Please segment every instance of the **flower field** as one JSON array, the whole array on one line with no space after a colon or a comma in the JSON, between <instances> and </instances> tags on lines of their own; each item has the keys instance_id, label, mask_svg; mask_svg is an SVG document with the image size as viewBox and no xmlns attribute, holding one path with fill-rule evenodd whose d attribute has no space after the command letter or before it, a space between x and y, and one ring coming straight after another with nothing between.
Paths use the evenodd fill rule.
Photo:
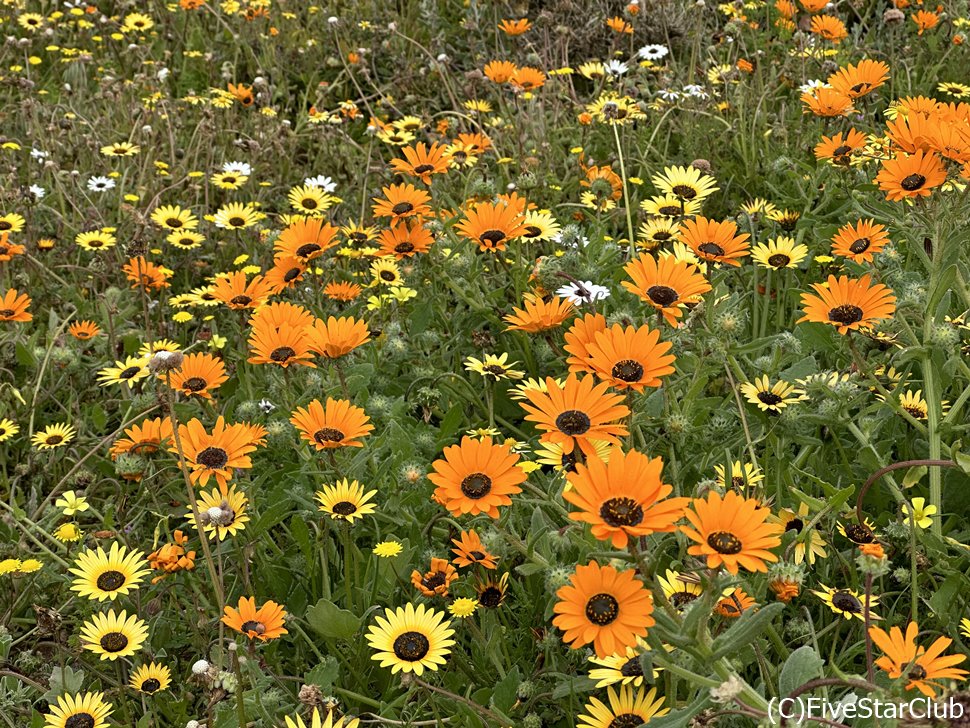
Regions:
<instances>
[{"instance_id":1,"label":"flower field","mask_svg":"<svg viewBox=\"0 0 970 728\"><path fill-rule=\"evenodd\" d=\"M388 726L579 728L800 726L970 726L970 424L970 83L970 8L964 0L629 0L330 0L0 0L0 728L362 728ZM867 700L882 712L849 714Z\"/></svg>"}]
</instances>

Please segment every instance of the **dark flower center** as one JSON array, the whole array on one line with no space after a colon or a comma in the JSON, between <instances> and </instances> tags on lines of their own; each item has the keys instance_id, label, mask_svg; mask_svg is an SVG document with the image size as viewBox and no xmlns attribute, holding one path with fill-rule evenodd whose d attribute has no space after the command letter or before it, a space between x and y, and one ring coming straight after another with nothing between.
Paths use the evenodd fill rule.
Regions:
<instances>
[{"instance_id":1,"label":"dark flower center","mask_svg":"<svg viewBox=\"0 0 970 728\"><path fill-rule=\"evenodd\" d=\"M230 300L230 303L240 306L247 306L252 302L252 298L249 295L241 294L234 297Z\"/></svg>"},{"instance_id":2,"label":"dark flower center","mask_svg":"<svg viewBox=\"0 0 970 728\"><path fill-rule=\"evenodd\" d=\"M312 210L317 208L318 204L316 200L312 198L304 198L301 202L301 206L305 209Z\"/></svg>"},{"instance_id":3,"label":"dark flower center","mask_svg":"<svg viewBox=\"0 0 970 728\"><path fill-rule=\"evenodd\" d=\"M413 662L419 661L425 657L430 650L430 643L428 639L424 634L413 631L409 631L398 636L393 643L393 651L396 657L404 661Z\"/></svg>"},{"instance_id":4,"label":"dark flower center","mask_svg":"<svg viewBox=\"0 0 970 728\"><path fill-rule=\"evenodd\" d=\"M872 530L866 526L861 524L852 524L845 528L845 535L852 541L858 544L863 544L872 543L875 539Z\"/></svg>"},{"instance_id":5,"label":"dark flower center","mask_svg":"<svg viewBox=\"0 0 970 728\"><path fill-rule=\"evenodd\" d=\"M788 523L786 527L786 531L793 531L800 534L803 529L805 524L801 518L796 517L791 519Z\"/></svg>"},{"instance_id":6,"label":"dark flower center","mask_svg":"<svg viewBox=\"0 0 970 728\"><path fill-rule=\"evenodd\" d=\"M677 197L689 200L694 199L698 193L696 189L688 185L676 185L671 188L673 192Z\"/></svg>"},{"instance_id":7,"label":"dark flower center","mask_svg":"<svg viewBox=\"0 0 970 728\"><path fill-rule=\"evenodd\" d=\"M311 242L301 245L296 251L296 256L298 257L305 258L321 250L321 246L316 243Z\"/></svg>"},{"instance_id":8,"label":"dark flower center","mask_svg":"<svg viewBox=\"0 0 970 728\"><path fill-rule=\"evenodd\" d=\"M98 589L102 591L114 591L118 589L125 583L126 579L125 575L120 572L115 570L105 572L98 576L96 583Z\"/></svg>"},{"instance_id":9,"label":"dark flower center","mask_svg":"<svg viewBox=\"0 0 970 728\"><path fill-rule=\"evenodd\" d=\"M725 531L718 531L710 534L707 539L707 542L710 547L720 554L731 555L741 552L743 546L741 540L733 534Z\"/></svg>"},{"instance_id":10,"label":"dark flower center","mask_svg":"<svg viewBox=\"0 0 970 728\"><path fill-rule=\"evenodd\" d=\"M555 422L556 427L563 433L571 436L582 435L590 429L591 423L590 419L584 412L577 410L567 410L558 415Z\"/></svg>"},{"instance_id":11,"label":"dark flower center","mask_svg":"<svg viewBox=\"0 0 970 728\"><path fill-rule=\"evenodd\" d=\"M247 620L241 626L241 631L245 633L252 632L259 634L265 633L266 629L264 624L255 620Z\"/></svg>"},{"instance_id":12,"label":"dark flower center","mask_svg":"<svg viewBox=\"0 0 970 728\"><path fill-rule=\"evenodd\" d=\"M200 377L193 377L183 381L183 387L188 390L193 392L197 392L206 388L207 384L206 380Z\"/></svg>"},{"instance_id":13,"label":"dark flower center","mask_svg":"<svg viewBox=\"0 0 970 728\"><path fill-rule=\"evenodd\" d=\"M132 366L134 367L129 367L119 373L119 378L127 380L133 377L138 374L141 370L141 366Z\"/></svg>"},{"instance_id":14,"label":"dark flower center","mask_svg":"<svg viewBox=\"0 0 970 728\"><path fill-rule=\"evenodd\" d=\"M593 596L587 601L585 609L585 614L588 620L597 625L604 626L609 624L617 619L619 612L619 604L615 597L606 593L600 593Z\"/></svg>"},{"instance_id":15,"label":"dark flower center","mask_svg":"<svg viewBox=\"0 0 970 728\"><path fill-rule=\"evenodd\" d=\"M487 495L492 490L492 479L487 475L481 472L477 472L468 475L463 479L460 485L460 489L465 496L472 499L479 499Z\"/></svg>"},{"instance_id":16,"label":"dark flower center","mask_svg":"<svg viewBox=\"0 0 970 728\"><path fill-rule=\"evenodd\" d=\"M128 646L129 642L128 638L124 634L117 632L109 632L101 637L100 642L101 647L107 652L111 653L123 651Z\"/></svg>"},{"instance_id":17,"label":"dark flower center","mask_svg":"<svg viewBox=\"0 0 970 728\"><path fill-rule=\"evenodd\" d=\"M614 527L635 526L642 522L644 515L641 505L631 498L622 497L609 499L602 504L600 510L600 516L609 526Z\"/></svg>"},{"instance_id":18,"label":"dark flower center","mask_svg":"<svg viewBox=\"0 0 970 728\"><path fill-rule=\"evenodd\" d=\"M389 281L393 281L397 279L395 272L391 270L383 270L378 274L382 280Z\"/></svg>"},{"instance_id":19,"label":"dark flower center","mask_svg":"<svg viewBox=\"0 0 970 728\"><path fill-rule=\"evenodd\" d=\"M208 468L213 469L219 469L224 467L228 461L228 454L224 449L210 446L206 448L197 455L196 460Z\"/></svg>"},{"instance_id":20,"label":"dark flower center","mask_svg":"<svg viewBox=\"0 0 970 728\"><path fill-rule=\"evenodd\" d=\"M172 217L166 220L166 225L172 228L178 228L182 227L183 223L179 218Z\"/></svg>"},{"instance_id":21,"label":"dark flower center","mask_svg":"<svg viewBox=\"0 0 970 728\"><path fill-rule=\"evenodd\" d=\"M280 363L286 362L295 355L295 351L290 347L284 346L274 349L270 354L270 359L275 362Z\"/></svg>"},{"instance_id":22,"label":"dark flower center","mask_svg":"<svg viewBox=\"0 0 970 728\"><path fill-rule=\"evenodd\" d=\"M862 612L862 603L854 596L846 591L837 591L832 595L831 600L832 605L837 609L844 612L849 612L854 614Z\"/></svg>"},{"instance_id":23,"label":"dark flower center","mask_svg":"<svg viewBox=\"0 0 970 728\"><path fill-rule=\"evenodd\" d=\"M302 273L302 269L298 268L292 268L284 274L283 279L286 283L290 283L299 277Z\"/></svg>"},{"instance_id":24,"label":"dark flower center","mask_svg":"<svg viewBox=\"0 0 970 728\"><path fill-rule=\"evenodd\" d=\"M501 605L504 595L500 588L493 586L488 586L479 593L479 603L486 608L495 608Z\"/></svg>"},{"instance_id":25,"label":"dark flower center","mask_svg":"<svg viewBox=\"0 0 970 728\"><path fill-rule=\"evenodd\" d=\"M437 571L423 577L421 582L424 587L430 591L434 591L438 588L446 585L446 577L445 572Z\"/></svg>"},{"instance_id":26,"label":"dark flower center","mask_svg":"<svg viewBox=\"0 0 970 728\"><path fill-rule=\"evenodd\" d=\"M527 238L531 238L538 237L542 234L542 230L540 227L533 225L528 225L524 234L523 233L523 237Z\"/></svg>"},{"instance_id":27,"label":"dark flower center","mask_svg":"<svg viewBox=\"0 0 970 728\"><path fill-rule=\"evenodd\" d=\"M612 377L628 383L636 382L640 381L644 373L644 367L638 362L631 359L626 359L619 362L614 365L611 371Z\"/></svg>"},{"instance_id":28,"label":"dark flower center","mask_svg":"<svg viewBox=\"0 0 970 728\"><path fill-rule=\"evenodd\" d=\"M770 406L774 406L782 402L783 398L779 395L773 392L767 391L757 392L757 398L766 405Z\"/></svg>"},{"instance_id":29,"label":"dark flower center","mask_svg":"<svg viewBox=\"0 0 970 728\"><path fill-rule=\"evenodd\" d=\"M94 728L96 722L93 716L87 713L76 713L76 714L69 716L64 723L65 728Z\"/></svg>"},{"instance_id":30,"label":"dark flower center","mask_svg":"<svg viewBox=\"0 0 970 728\"><path fill-rule=\"evenodd\" d=\"M480 243L494 245L505 239L506 235L503 231L493 229L482 233L479 237Z\"/></svg>"},{"instance_id":31,"label":"dark flower center","mask_svg":"<svg viewBox=\"0 0 970 728\"><path fill-rule=\"evenodd\" d=\"M12 229L13 225L9 221L5 220L0 220L0 231L4 231Z\"/></svg>"},{"instance_id":32,"label":"dark flower center","mask_svg":"<svg viewBox=\"0 0 970 728\"><path fill-rule=\"evenodd\" d=\"M315 432L313 438L317 443L322 445L327 442L339 442L343 440L345 436L343 432L335 428L325 427Z\"/></svg>"},{"instance_id":33,"label":"dark flower center","mask_svg":"<svg viewBox=\"0 0 970 728\"><path fill-rule=\"evenodd\" d=\"M348 516L353 514L357 511L357 507L354 503L347 501L342 501L333 505L331 509L335 514L342 516Z\"/></svg>"},{"instance_id":34,"label":"dark flower center","mask_svg":"<svg viewBox=\"0 0 970 728\"><path fill-rule=\"evenodd\" d=\"M926 183L926 179L923 175L916 173L907 176L900 182L900 186L907 191L914 191L919 189Z\"/></svg>"},{"instance_id":35,"label":"dark flower center","mask_svg":"<svg viewBox=\"0 0 970 728\"><path fill-rule=\"evenodd\" d=\"M421 175L432 171L435 169L433 165L427 164L422 164L414 168L415 174Z\"/></svg>"},{"instance_id":36,"label":"dark flower center","mask_svg":"<svg viewBox=\"0 0 970 728\"><path fill-rule=\"evenodd\" d=\"M856 240L849 246L849 251L855 254L860 254L867 250L870 246L871 242L869 238L864 237Z\"/></svg>"},{"instance_id":37,"label":"dark flower center","mask_svg":"<svg viewBox=\"0 0 970 728\"><path fill-rule=\"evenodd\" d=\"M561 467L568 472L575 472L578 459L576 451L568 454L563 454L561 457Z\"/></svg>"},{"instance_id":38,"label":"dark flower center","mask_svg":"<svg viewBox=\"0 0 970 728\"><path fill-rule=\"evenodd\" d=\"M159 690L161 686L161 684L159 680L155 678L150 678L143 681L140 687L141 691L148 693L153 693Z\"/></svg>"},{"instance_id":39,"label":"dark flower center","mask_svg":"<svg viewBox=\"0 0 970 728\"><path fill-rule=\"evenodd\" d=\"M54 434L56 435L48 435L45 441L45 444L50 445L55 445L59 444L64 440L63 436Z\"/></svg>"},{"instance_id":40,"label":"dark flower center","mask_svg":"<svg viewBox=\"0 0 970 728\"><path fill-rule=\"evenodd\" d=\"M663 307L668 306L677 301L679 297L677 291L670 287L661 285L656 285L650 287L647 291L647 295L653 303Z\"/></svg>"},{"instance_id":41,"label":"dark flower center","mask_svg":"<svg viewBox=\"0 0 970 728\"><path fill-rule=\"evenodd\" d=\"M104 245L104 241L96 238L88 242L89 247L96 248L102 247Z\"/></svg>"},{"instance_id":42,"label":"dark flower center","mask_svg":"<svg viewBox=\"0 0 970 728\"><path fill-rule=\"evenodd\" d=\"M644 675L639 656L637 656L630 659L621 666L619 672L625 677L635 677Z\"/></svg>"},{"instance_id":43,"label":"dark flower center","mask_svg":"<svg viewBox=\"0 0 970 728\"><path fill-rule=\"evenodd\" d=\"M8 318L12 317L16 312L12 309L0 309L0 318Z\"/></svg>"},{"instance_id":44,"label":"dark flower center","mask_svg":"<svg viewBox=\"0 0 970 728\"><path fill-rule=\"evenodd\" d=\"M483 552L475 550L467 553L471 560L476 561L480 561L484 560L486 556Z\"/></svg>"},{"instance_id":45,"label":"dark flower center","mask_svg":"<svg viewBox=\"0 0 970 728\"><path fill-rule=\"evenodd\" d=\"M396 244L394 250L398 253L406 253L414 251L415 246L409 241L403 241Z\"/></svg>"},{"instance_id":46,"label":"dark flower center","mask_svg":"<svg viewBox=\"0 0 970 728\"><path fill-rule=\"evenodd\" d=\"M705 242L698 246L698 250L708 256L715 257L723 256L725 252L721 246L713 242Z\"/></svg>"},{"instance_id":47,"label":"dark flower center","mask_svg":"<svg viewBox=\"0 0 970 728\"><path fill-rule=\"evenodd\" d=\"M240 227L244 225L246 221L243 217L235 216L230 218L229 218L228 222L230 226L236 227Z\"/></svg>"},{"instance_id":48,"label":"dark flower center","mask_svg":"<svg viewBox=\"0 0 970 728\"><path fill-rule=\"evenodd\" d=\"M922 665L914 665L907 675L910 680L917 681L924 680L927 676L927 671Z\"/></svg>"},{"instance_id":49,"label":"dark flower center","mask_svg":"<svg viewBox=\"0 0 970 728\"><path fill-rule=\"evenodd\" d=\"M848 304L844 304L830 309L828 316L829 320L844 325L850 325L858 322L862 320L864 316L863 310L857 306Z\"/></svg>"},{"instance_id":50,"label":"dark flower center","mask_svg":"<svg viewBox=\"0 0 970 728\"><path fill-rule=\"evenodd\" d=\"M770 266L777 268L785 267L790 263L791 259L787 254L777 253L768 258L767 261Z\"/></svg>"},{"instance_id":51,"label":"dark flower center","mask_svg":"<svg viewBox=\"0 0 970 728\"><path fill-rule=\"evenodd\" d=\"M410 212L414 209L414 205L409 202L399 202L392 207L392 213L395 215L402 215L406 214Z\"/></svg>"},{"instance_id":52,"label":"dark flower center","mask_svg":"<svg viewBox=\"0 0 970 728\"><path fill-rule=\"evenodd\" d=\"M666 205L668 206L663 206L658 209L659 214L668 217L674 217L680 215L682 209L678 206Z\"/></svg>"},{"instance_id":53,"label":"dark flower center","mask_svg":"<svg viewBox=\"0 0 970 728\"><path fill-rule=\"evenodd\" d=\"M607 728L637 728L645 723L643 717L637 714L631 713L625 713L616 716L608 725Z\"/></svg>"},{"instance_id":54,"label":"dark flower center","mask_svg":"<svg viewBox=\"0 0 970 728\"><path fill-rule=\"evenodd\" d=\"M694 601L698 596L698 594L692 592L683 591L672 594L668 599L675 608L679 609Z\"/></svg>"}]
</instances>

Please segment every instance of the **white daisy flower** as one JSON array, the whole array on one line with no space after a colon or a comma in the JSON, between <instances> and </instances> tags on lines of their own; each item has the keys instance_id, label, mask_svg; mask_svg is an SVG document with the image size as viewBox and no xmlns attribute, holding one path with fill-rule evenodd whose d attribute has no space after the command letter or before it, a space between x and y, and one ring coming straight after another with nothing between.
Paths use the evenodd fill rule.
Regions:
<instances>
[{"instance_id":1,"label":"white daisy flower","mask_svg":"<svg viewBox=\"0 0 970 728\"><path fill-rule=\"evenodd\" d=\"M661 59L665 57L669 54L669 50L665 45L657 44L650 44L642 47L637 51L637 55L640 59L653 61Z\"/></svg>"},{"instance_id":2,"label":"white daisy flower","mask_svg":"<svg viewBox=\"0 0 970 728\"><path fill-rule=\"evenodd\" d=\"M116 181L110 178L103 176L95 176L97 177L92 177L86 182L87 189L93 192L104 192L112 189L116 187Z\"/></svg>"},{"instance_id":3,"label":"white daisy flower","mask_svg":"<svg viewBox=\"0 0 970 728\"><path fill-rule=\"evenodd\" d=\"M229 173L234 173L245 176L251 176L252 169L250 164L243 162L237 162L228 162L223 164L222 171Z\"/></svg>"},{"instance_id":4,"label":"white daisy flower","mask_svg":"<svg viewBox=\"0 0 970 728\"><path fill-rule=\"evenodd\" d=\"M306 177L304 184L322 189L325 193L333 193L336 189L336 184L331 177L323 175L319 175L312 177Z\"/></svg>"},{"instance_id":5,"label":"white daisy flower","mask_svg":"<svg viewBox=\"0 0 970 728\"><path fill-rule=\"evenodd\" d=\"M610 296L610 290L606 287L595 284L590 281L576 281L568 284L557 289L556 295L569 301L578 306L595 301L604 299Z\"/></svg>"}]
</instances>

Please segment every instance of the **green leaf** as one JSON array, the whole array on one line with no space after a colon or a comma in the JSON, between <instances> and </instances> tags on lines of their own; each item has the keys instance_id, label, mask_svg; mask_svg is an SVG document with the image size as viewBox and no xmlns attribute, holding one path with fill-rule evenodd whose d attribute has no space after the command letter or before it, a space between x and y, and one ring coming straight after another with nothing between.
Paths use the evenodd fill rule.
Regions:
<instances>
[{"instance_id":1,"label":"green leaf","mask_svg":"<svg viewBox=\"0 0 970 728\"><path fill-rule=\"evenodd\" d=\"M964 576L958 573L953 573L947 577L929 600L928 604L933 613L941 615L949 612L954 603L954 600L961 591L961 587L966 580Z\"/></svg>"},{"instance_id":2,"label":"green leaf","mask_svg":"<svg viewBox=\"0 0 970 728\"><path fill-rule=\"evenodd\" d=\"M779 696L789 696L794 690L809 681L821 677L824 663L812 646L805 645L792 652L782 668L779 677Z\"/></svg>"},{"instance_id":3,"label":"green leaf","mask_svg":"<svg viewBox=\"0 0 970 728\"><path fill-rule=\"evenodd\" d=\"M928 470L927 466L917 466L908 469L902 481L903 488L910 488L918 484L926 474Z\"/></svg>"},{"instance_id":4,"label":"green leaf","mask_svg":"<svg viewBox=\"0 0 970 728\"><path fill-rule=\"evenodd\" d=\"M516 701L517 693L517 688L522 679L518 666L507 673L506 677L499 682L495 687L491 699L494 706L504 713L508 711Z\"/></svg>"},{"instance_id":5,"label":"green leaf","mask_svg":"<svg viewBox=\"0 0 970 728\"><path fill-rule=\"evenodd\" d=\"M70 666L57 666L52 669L49 681L50 691L43 697L52 703L56 701L57 697L66 693L74 694L80 691L84 680L84 672L81 670L73 670Z\"/></svg>"},{"instance_id":6,"label":"green leaf","mask_svg":"<svg viewBox=\"0 0 970 728\"><path fill-rule=\"evenodd\" d=\"M787 606L783 603L775 602L759 609L746 611L730 628L715 639L712 645L713 652L712 661L716 660L729 654L736 653L742 648L747 646L765 631L770 625L772 620L782 612Z\"/></svg>"},{"instance_id":7,"label":"green leaf","mask_svg":"<svg viewBox=\"0 0 970 728\"><path fill-rule=\"evenodd\" d=\"M586 676L568 677L563 675L557 677L552 695L554 701L561 700L568 696L581 693L587 693L593 691L595 687L595 682Z\"/></svg>"},{"instance_id":8,"label":"green leaf","mask_svg":"<svg viewBox=\"0 0 970 728\"><path fill-rule=\"evenodd\" d=\"M325 694L330 692L339 675L339 664L336 658L332 656L327 656L324 661L313 668L305 674L304 681L308 684L312 684L318 686Z\"/></svg>"},{"instance_id":9,"label":"green leaf","mask_svg":"<svg viewBox=\"0 0 970 728\"><path fill-rule=\"evenodd\" d=\"M290 530L293 537L300 548L303 555L308 565L313 564L313 553L312 542L310 536L309 529L304 518L297 515L290 519Z\"/></svg>"},{"instance_id":10,"label":"green leaf","mask_svg":"<svg viewBox=\"0 0 970 728\"><path fill-rule=\"evenodd\" d=\"M349 640L360 628L361 620L355 615L349 611L338 607L332 602L326 599L320 599L315 605L307 610L306 619L312 629L326 639L339 640Z\"/></svg>"},{"instance_id":11,"label":"green leaf","mask_svg":"<svg viewBox=\"0 0 970 728\"><path fill-rule=\"evenodd\" d=\"M35 364L35 360L31 351L21 342L17 342L15 352L17 362L23 366L28 367L33 367Z\"/></svg>"},{"instance_id":12,"label":"green leaf","mask_svg":"<svg viewBox=\"0 0 970 728\"><path fill-rule=\"evenodd\" d=\"M463 404L459 403L451 407L441 421L439 428L439 443L446 441L458 430L463 417L465 408Z\"/></svg>"},{"instance_id":13,"label":"green leaf","mask_svg":"<svg viewBox=\"0 0 970 728\"><path fill-rule=\"evenodd\" d=\"M709 692L705 690L687 707L679 710L673 711L664 716L651 718L649 722L650 728L681 728L690 724L693 718L710 705L710 701Z\"/></svg>"}]
</instances>

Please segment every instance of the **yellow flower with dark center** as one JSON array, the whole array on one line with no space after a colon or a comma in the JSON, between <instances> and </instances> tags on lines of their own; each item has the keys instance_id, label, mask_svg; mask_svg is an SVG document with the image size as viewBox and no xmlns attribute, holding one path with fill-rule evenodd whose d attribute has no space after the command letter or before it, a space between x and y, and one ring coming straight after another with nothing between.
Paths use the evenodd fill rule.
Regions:
<instances>
[{"instance_id":1,"label":"yellow flower with dark center","mask_svg":"<svg viewBox=\"0 0 970 728\"><path fill-rule=\"evenodd\" d=\"M219 488L213 488L210 492L202 491L200 497L196 502L204 528L207 533L221 541L228 537L233 537L240 531L245 529L245 525L250 519L246 512L248 504L248 498L241 492L237 491L233 483L224 494ZM186 516L191 523L198 528L193 514L190 509Z\"/></svg>"},{"instance_id":2,"label":"yellow flower with dark center","mask_svg":"<svg viewBox=\"0 0 970 728\"><path fill-rule=\"evenodd\" d=\"M246 229L256 224L260 218L259 214L255 210L252 206L236 202L232 202L218 209L214 217L213 221L216 226L223 229L236 230Z\"/></svg>"},{"instance_id":3,"label":"yellow flower with dark center","mask_svg":"<svg viewBox=\"0 0 970 728\"><path fill-rule=\"evenodd\" d=\"M126 16L122 25L122 32L136 32L140 33L148 30L154 26L154 22L150 16L140 13L131 13Z\"/></svg>"},{"instance_id":4,"label":"yellow flower with dark center","mask_svg":"<svg viewBox=\"0 0 970 728\"><path fill-rule=\"evenodd\" d=\"M500 356L489 354L485 355L484 359L480 360L474 357L468 357L465 361L465 370L479 374L487 379L497 380L506 379L521 379L525 373L511 368L518 362L507 363L509 353L504 353Z\"/></svg>"},{"instance_id":5,"label":"yellow flower with dark center","mask_svg":"<svg viewBox=\"0 0 970 728\"><path fill-rule=\"evenodd\" d=\"M120 595L127 595L131 590L139 588L139 584L150 571L142 551L131 551L117 542L113 542L107 554L100 546L96 550L88 549L80 553L69 572L77 577L73 580L71 589L80 596L99 601L113 600Z\"/></svg>"},{"instance_id":6,"label":"yellow flower with dark center","mask_svg":"<svg viewBox=\"0 0 970 728\"><path fill-rule=\"evenodd\" d=\"M85 250L96 251L112 247L116 244L117 241L114 235L102 229L79 233L75 239L76 244Z\"/></svg>"},{"instance_id":7,"label":"yellow flower with dark center","mask_svg":"<svg viewBox=\"0 0 970 728\"><path fill-rule=\"evenodd\" d=\"M171 232L166 238L166 242L182 250L187 250L199 247L205 240L204 236L191 230L179 230Z\"/></svg>"},{"instance_id":8,"label":"yellow flower with dark center","mask_svg":"<svg viewBox=\"0 0 970 728\"><path fill-rule=\"evenodd\" d=\"M703 589L698 578L692 575L685 575L667 568L665 576L658 576L657 578L664 595L675 609L682 610L703 594Z\"/></svg>"},{"instance_id":9,"label":"yellow flower with dark center","mask_svg":"<svg viewBox=\"0 0 970 728\"><path fill-rule=\"evenodd\" d=\"M107 728L108 724L106 719L113 711L112 705L105 702L103 692L92 693L63 694L59 696L55 705L50 705L50 711L45 717L44 728Z\"/></svg>"},{"instance_id":10,"label":"yellow flower with dark center","mask_svg":"<svg viewBox=\"0 0 970 728\"><path fill-rule=\"evenodd\" d=\"M732 487L736 490L740 491L747 486L752 487L757 485L764 480L764 476L760 468L750 463L746 463L736 460L731 466L730 478ZM716 482L721 489L726 488L724 465L718 464L714 466L717 476Z\"/></svg>"},{"instance_id":11,"label":"yellow flower with dark center","mask_svg":"<svg viewBox=\"0 0 970 728\"><path fill-rule=\"evenodd\" d=\"M398 265L393 256L385 256L378 259L371 264L370 270L375 284L380 285L392 286L399 285L404 281Z\"/></svg>"},{"instance_id":12,"label":"yellow flower with dark center","mask_svg":"<svg viewBox=\"0 0 970 728\"><path fill-rule=\"evenodd\" d=\"M805 244L796 244L794 239L786 236L780 236L769 240L767 244L763 243L755 246L751 250L751 257L764 268L779 270L786 268L796 268L798 264L807 258L809 250Z\"/></svg>"},{"instance_id":13,"label":"yellow flower with dark center","mask_svg":"<svg viewBox=\"0 0 970 728\"><path fill-rule=\"evenodd\" d=\"M119 142L101 147L100 151L102 155L112 157L127 157L134 156L140 153L140 147L128 142Z\"/></svg>"},{"instance_id":14,"label":"yellow flower with dark center","mask_svg":"<svg viewBox=\"0 0 970 728\"><path fill-rule=\"evenodd\" d=\"M663 193L671 195L679 200L688 201L701 201L719 189L716 180L711 176L703 173L693 166L673 166L665 168L662 174L652 176L652 183Z\"/></svg>"},{"instance_id":15,"label":"yellow flower with dark center","mask_svg":"<svg viewBox=\"0 0 970 728\"><path fill-rule=\"evenodd\" d=\"M114 366L106 367L100 370L97 378L101 386L106 386L112 384L126 384L130 389L138 381L149 376L149 371L146 358L129 356L123 361L116 361Z\"/></svg>"},{"instance_id":16,"label":"yellow flower with dark center","mask_svg":"<svg viewBox=\"0 0 970 728\"><path fill-rule=\"evenodd\" d=\"M861 595L857 592L849 589L836 589L820 584L820 590L812 590L812 594L820 598L835 614L840 615L849 620L856 618L862 621L866 621L865 595ZM881 618L872 612L872 608L879 604L879 596L869 594L869 620L877 620Z\"/></svg>"},{"instance_id":17,"label":"yellow flower with dark center","mask_svg":"<svg viewBox=\"0 0 970 728\"><path fill-rule=\"evenodd\" d=\"M335 720L332 712L326 711L326 719L323 718L318 707L314 705L311 717L309 727L300 716L293 717L285 716L286 728L358 728L360 719L354 718L345 723L346 717L342 717Z\"/></svg>"},{"instance_id":18,"label":"yellow flower with dark center","mask_svg":"<svg viewBox=\"0 0 970 728\"><path fill-rule=\"evenodd\" d=\"M617 692L612 686L608 688L609 706L594 697L585 706L586 714L579 716L576 728L621 728L637 726L648 723L652 718L667 714L670 710L664 707L662 697L658 697L656 687L647 691L624 684Z\"/></svg>"},{"instance_id":19,"label":"yellow flower with dark center","mask_svg":"<svg viewBox=\"0 0 970 728\"><path fill-rule=\"evenodd\" d=\"M644 674L640 659L641 655L650 651L648 644L638 636L635 644L605 658L590 657L589 662L600 667L593 668L589 672L589 679L596 681L595 687L601 688L620 683L637 687L643 686ZM661 668L654 668L652 672L655 680L659 675Z\"/></svg>"},{"instance_id":20,"label":"yellow flower with dark center","mask_svg":"<svg viewBox=\"0 0 970 728\"><path fill-rule=\"evenodd\" d=\"M309 185L293 187L287 196L291 207L299 213L311 217L318 217L334 204L335 198L320 187Z\"/></svg>"},{"instance_id":21,"label":"yellow flower with dark center","mask_svg":"<svg viewBox=\"0 0 970 728\"><path fill-rule=\"evenodd\" d=\"M766 374L752 381L740 384L740 389L747 401L758 406L761 411L776 413L790 404L806 399L804 391L783 380L772 384Z\"/></svg>"},{"instance_id":22,"label":"yellow flower with dark center","mask_svg":"<svg viewBox=\"0 0 970 728\"><path fill-rule=\"evenodd\" d=\"M8 213L0 216L0 233L16 233L22 231L26 223L25 218L17 213Z\"/></svg>"},{"instance_id":23,"label":"yellow flower with dark center","mask_svg":"<svg viewBox=\"0 0 970 728\"><path fill-rule=\"evenodd\" d=\"M49 426L35 434L32 439L32 444L37 448L42 450L47 449L52 449L66 445L73 439L77 431L75 427L64 423L58 423Z\"/></svg>"},{"instance_id":24,"label":"yellow flower with dark center","mask_svg":"<svg viewBox=\"0 0 970 728\"><path fill-rule=\"evenodd\" d=\"M210 176L210 182L220 189L229 190L239 189L248 181L249 177L235 172L221 172Z\"/></svg>"},{"instance_id":25,"label":"yellow flower with dark center","mask_svg":"<svg viewBox=\"0 0 970 728\"><path fill-rule=\"evenodd\" d=\"M151 215L151 220L161 227L175 231L184 230L191 230L197 228L199 224L198 218L193 214L191 210L185 209L178 206L167 205L156 208Z\"/></svg>"},{"instance_id":26,"label":"yellow flower with dark center","mask_svg":"<svg viewBox=\"0 0 970 728\"><path fill-rule=\"evenodd\" d=\"M80 640L83 648L100 656L100 660L114 660L135 654L148 637L148 629L146 623L134 614L128 616L125 610L118 614L112 609L105 613L95 614L82 625Z\"/></svg>"},{"instance_id":27,"label":"yellow flower with dark center","mask_svg":"<svg viewBox=\"0 0 970 728\"><path fill-rule=\"evenodd\" d=\"M376 509L376 504L369 502L373 496L377 493L376 489L365 492L364 488L357 480L349 481L345 478L332 485L325 485L322 491L317 491L315 495L320 504L318 510L327 513L335 520L345 520L352 524L356 520L373 513Z\"/></svg>"},{"instance_id":28,"label":"yellow flower with dark center","mask_svg":"<svg viewBox=\"0 0 970 728\"><path fill-rule=\"evenodd\" d=\"M129 686L139 692L151 695L168 689L171 683L171 670L163 664L152 662L148 665L141 665L130 675Z\"/></svg>"},{"instance_id":29,"label":"yellow flower with dark center","mask_svg":"<svg viewBox=\"0 0 970 728\"><path fill-rule=\"evenodd\" d=\"M612 125L624 125L647 117L632 97L618 95L614 92L605 92L596 101L586 105L586 111L601 123Z\"/></svg>"},{"instance_id":30,"label":"yellow flower with dark center","mask_svg":"<svg viewBox=\"0 0 970 728\"><path fill-rule=\"evenodd\" d=\"M446 662L446 658L455 642L451 637L454 633L450 621L445 619L444 613L429 609L422 604L415 606L409 602L406 607L385 611L384 615L376 618L376 623L369 627L367 641L376 651L372 659L379 661L382 667L391 667L392 674L402 671L421 676L425 670L435 671Z\"/></svg>"},{"instance_id":31,"label":"yellow flower with dark center","mask_svg":"<svg viewBox=\"0 0 970 728\"><path fill-rule=\"evenodd\" d=\"M11 420L6 418L0 418L0 444L17 434L20 430L19 426Z\"/></svg>"}]
</instances>

